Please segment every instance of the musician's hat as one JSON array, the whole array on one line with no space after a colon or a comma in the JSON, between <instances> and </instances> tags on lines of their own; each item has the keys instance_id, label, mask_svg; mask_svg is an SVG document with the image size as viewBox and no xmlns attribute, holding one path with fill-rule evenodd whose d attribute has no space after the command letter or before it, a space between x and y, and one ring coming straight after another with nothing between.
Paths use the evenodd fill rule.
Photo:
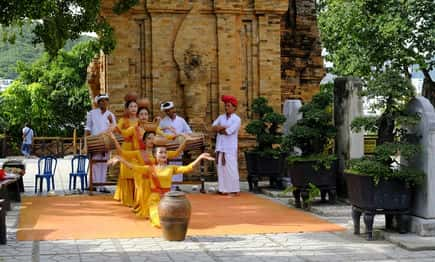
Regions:
<instances>
[{"instance_id":1,"label":"musician's hat","mask_svg":"<svg viewBox=\"0 0 435 262\"><path fill-rule=\"evenodd\" d=\"M106 94L100 94L95 97L95 102L98 104L99 101L103 99L109 100L109 96Z\"/></svg>"},{"instance_id":2,"label":"musician's hat","mask_svg":"<svg viewBox=\"0 0 435 262\"><path fill-rule=\"evenodd\" d=\"M161 111L163 111L174 108L174 103L171 101L167 101L160 104L162 105L160 107Z\"/></svg>"}]
</instances>

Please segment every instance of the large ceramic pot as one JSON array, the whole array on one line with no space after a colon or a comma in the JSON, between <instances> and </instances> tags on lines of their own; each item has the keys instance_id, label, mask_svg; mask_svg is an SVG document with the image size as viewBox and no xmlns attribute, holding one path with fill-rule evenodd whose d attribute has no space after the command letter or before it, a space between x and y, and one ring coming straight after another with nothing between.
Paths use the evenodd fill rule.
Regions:
<instances>
[{"instance_id":1,"label":"large ceramic pot","mask_svg":"<svg viewBox=\"0 0 435 262\"><path fill-rule=\"evenodd\" d=\"M284 168L285 154L281 154L279 157L267 156L269 155L263 156L256 152L251 152L245 151L245 157L247 165L249 190L255 192L259 191L258 186L258 181L263 177L268 177L272 188L282 189L282 177Z\"/></svg>"},{"instance_id":2,"label":"large ceramic pot","mask_svg":"<svg viewBox=\"0 0 435 262\"><path fill-rule=\"evenodd\" d=\"M171 241L180 241L184 240L186 235L190 218L191 212L191 207L190 203L183 192L174 191L166 193L159 203L159 217L164 239Z\"/></svg>"},{"instance_id":3,"label":"large ceramic pot","mask_svg":"<svg viewBox=\"0 0 435 262\"><path fill-rule=\"evenodd\" d=\"M315 168L316 162L314 161L299 161L301 162L296 162L290 165L288 165L287 170L288 177L290 177L291 183L295 189L294 188L293 193L295 200L295 207L302 207L300 200L301 196L304 201L305 205L309 195L309 184L313 184L319 189L321 193L321 197L322 201L326 201L326 194L330 202L334 202L336 198L336 168L337 166L336 161L333 162L331 168L327 169L323 167Z\"/></svg>"},{"instance_id":4,"label":"large ceramic pot","mask_svg":"<svg viewBox=\"0 0 435 262\"><path fill-rule=\"evenodd\" d=\"M406 233L408 230L409 219L408 215L412 201L412 189L407 186L404 182L396 179L382 180L376 185L371 176L358 175L346 173L345 174L349 200L352 205L352 217L354 225L354 234L360 234L360 217L364 213L364 222L366 226L367 237L368 241L373 239L373 228L374 216L377 214L385 214L386 229L394 229L393 222L395 216L397 223L396 227L400 233Z\"/></svg>"},{"instance_id":5,"label":"large ceramic pot","mask_svg":"<svg viewBox=\"0 0 435 262\"><path fill-rule=\"evenodd\" d=\"M327 187L326 188L336 188L336 162L333 163L330 169L327 169L323 167L315 168L316 162L314 161L304 161L302 162L296 162L288 166L288 174L291 178L292 185L296 187L303 188L307 187L310 182L319 188Z\"/></svg>"},{"instance_id":6,"label":"large ceramic pot","mask_svg":"<svg viewBox=\"0 0 435 262\"><path fill-rule=\"evenodd\" d=\"M353 206L366 210L392 210L396 211L405 210L409 210L411 204L412 192L410 188L406 186L406 184L400 181L394 179L382 180L376 185L374 183L372 177L368 176L350 174L346 173L345 175L347 186L349 200Z\"/></svg>"}]
</instances>

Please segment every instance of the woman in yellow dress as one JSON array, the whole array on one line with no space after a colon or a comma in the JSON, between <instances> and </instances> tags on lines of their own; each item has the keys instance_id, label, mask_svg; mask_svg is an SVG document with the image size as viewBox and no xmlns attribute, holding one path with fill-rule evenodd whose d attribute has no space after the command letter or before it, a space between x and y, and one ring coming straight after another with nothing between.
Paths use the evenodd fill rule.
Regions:
<instances>
[{"instance_id":1,"label":"woman in yellow dress","mask_svg":"<svg viewBox=\"0 0 435 262\"><path fill-rule=\"evenodd\" d=\"M202 153L201 155L188 165L184 166L167 165L168 153L165 146L160 145L156 145L154 149L154 156L156 160L156 165L138 165L127 161L121 157L117 157L121 161L128 167L138 173L143 174L149 178L151 189L151 194L148 198L147 205L149 209L150 221L153 226L160 227L160 220L158 214L158 206L161 198L166 192L170 191L172 183L172 175L182 173L182 174L191 172L194 166L198 164L203 159L214 161L214 158L207 153Z\"/></svg>"},{"instance_id":2,"label":"woman in yellow dress","mask_svg":"<svg viewBox=\"0 0 435 262\"><path fill-rule=\"evenodd\" d=\"M145 149L135 150L123 150L112 133L111 137L117 149L119 155L126 159L130 162L139 164L140 165L152 165L157 162L153 156L152 152L154 145L154 141L156 133L153 131L146 131L143 136L143 143ZM147 204L151 191L150 190L150 183L148 178L147 180L147 176L142 173L134 172L134 179L136 192L135 197L135 202L133 206L133 210L138 217L147 218L149 215L149 210ZM190 137L183 133L184 140L176 150L172 151L172 150L167 153L169 159L177 158L184 150L186 146L187 141Z\"/></svg>"},{"instance_id":3,"label":"woman in yellow dress","mask_svg":"<svg viewBox=\"0 0 435 262\"><path fill-rule=\"evenodd\" d=\"M132 147L126 150L146 150L145 140L143 138L145 132L150 131L154 132L159 135L165 136L167 139L171 140L175 139L179 135L170 134L166 134L160 129L159 124L160 119L156 118L153 122L149 122L150 114L148 108L150 102L146 100L138 101L139 105L137 112L137 117L138 119L137 124L126 129L121 129L119 130L124 139L131 142ZM128 196L134 195L133 202L128 202L130 207L132 207L136 210L141 200L137 198L137 193L138 187L142 187L143 183L148 183L141 181L139 177L135 177L128 169L127 171L122 163L120 168L124 168L121 173L128 174L127 181L128 185L127 190L121 190L124 188L120 187L120 192L129 191ZM122 149L126 149L123 146ZM127 183L121 183L122 185ZM132 198L130 196L129 200Z\"/></svg>"},{"instance_id":4,"label":"woman in yellow dress","mask_svg":"<svg viewBox=\"0 0 435 262\"><path fill-rule=\"evenodd\" d=\"M167 139L172 140L176 138L179 134L165 134L159 126L160 119L156 118L153 122L149 122L150 113L149 112L148 107L144 106L140 106L137 112L137 116L138 120L136 125L129 127L131 128L121 130L121 134L125 140L131 141L133 147L129 149L122 147L123 149L128 150L134 150L145 149L145 145L143 141L143 136L146 131L154 131L157 135L166 137Z\"/></svg>"},{"instance_id":5,"label":"woman in yellow dress","mask_svg":"<svg viewBox=\"0 0 435 262\"><path fill-rule=\"evenodd\" d=\"M134 186L133 173L122 164L120 166L120 172L117 185L114 196L114 200L119 200L123 205L130 206L134 205L134 193L135 191ZM135 94L127 94L124 99L125 101L125 113L118 123L116 131L122 134L126 130L137 125L138 120L137 116L138 110L138 105L136 101L137 97ZM133 139L128 137L124 137L124 141L122 144L122 148L125 150L133 150Z\"/></svg>"}]
</instances>

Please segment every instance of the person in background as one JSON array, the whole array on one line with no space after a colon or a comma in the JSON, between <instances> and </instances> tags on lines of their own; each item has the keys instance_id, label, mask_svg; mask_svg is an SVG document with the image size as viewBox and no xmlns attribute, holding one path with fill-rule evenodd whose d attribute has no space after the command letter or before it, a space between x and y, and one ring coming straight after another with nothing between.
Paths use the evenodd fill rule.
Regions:
<instances>
[{"instance_id":1,"label":"person in background","mask_svg":"<svg viewBox=\"0 0 435 262\"><path fill-rule=\"evenodd\" d=\"M103 133L107 132L115 128L116 124L116 119L113 113L108 110L109 96L105 94L100 94L95 97L95 103L99 106L92 110L87 113L87 117L85 129L85 136L94 135L99 135ZM97 153L92 155L92 160L100 161L102 162L96 162L92 165L93 183L106 183L107 171L107 161L109 158L109 152L105 152L103 153ZM108 189L103 186L99 186L95 189L104 193L111 193ZM86 139L85 142L86 145Z\"/></svg>"},{"instance_id":2,"label":"person in background","mask_svg":"<svg viewBox=\"0 0 435 262\"><path fill-rule=\"evenodd\" d=\"M23 129L22 130L22 135L23 143L22 141L21 151L23 155L27 158L30 156L31 152L31 148L33 141L34 133L32 129L30 124L26 123Z\"/></svg>"},{"instance_id":3,"label":"person in background","mask_svg":"<svg viewBox=\"0 0 435 262\"><path fill-rule=\"evenodd\" d=\"M131 207L134 203L134 195L135 189L133 175L130 169L127 169L122 163L120 166L120 171L114 197L115 200L119 200L122 204ZM133 93L129 93L124 97L125 105L125 109L124 116L118 121L117 126L117 131L122 134L123 131L128 129L137 125L138 120L137 116L138 108L137 99L137 95ZM127 150L133 150L133 137L124 137L124 141L122 144L122 149Z\"/></svg>"},{"instance_id":4,"label":"person in background","mask_svg":"<svg viewBox=\"0 0 435 262\"><path fill-rule=\"evenodd\" d=\"M236 97L224 95L220 98L225 105L225 113L220 115L212 124L212 130L217 133L216 142L216 162L218 178L218 192L225 195L229 194L233 197L239 195L240 189L238 163L238 134L241 124L241 120L239 116L235 114L238 103Z\"/></svg>"},{"instance_id":5,"label":"person in background","mask_svg":"<svg viewBox=\"0 0 435 262\"><path fill-rule=\"evenodd\" d=\"M161 111L165 112L166 116L160 121L160 127L165 133L170 134L178 135L179 134L191 134L192 132L190 127L184 119L176 114L176 110L173 101L168 101L161 104ZM172 182L175 183L172 188L174 190L180 190L177 184L181 184L183 181L183 174L176 174L172 176ZM182 165L182 155L177 159L173 159L168 163L171 165Z\"/></svg>"}]
</instances>

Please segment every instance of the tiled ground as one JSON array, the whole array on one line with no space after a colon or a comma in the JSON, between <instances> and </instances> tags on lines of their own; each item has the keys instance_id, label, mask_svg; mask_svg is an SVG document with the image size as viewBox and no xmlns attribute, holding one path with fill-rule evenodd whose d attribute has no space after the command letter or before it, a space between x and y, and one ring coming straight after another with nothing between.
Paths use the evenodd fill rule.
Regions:
<instances>
[{"instance_id":1,"label":"tiled ground","mask_svg":"<svg viewBox=\"0 0 435 262\"><path fill-rule=\"evenodd\" d=\"M353 235L351 231L335 233L268 234L188 237L184 242L171 242L158 238L123 239L73 240L45 241L16 241L15 237L20 205L16 203L7 215L8 235L8 244L0 247L0 261L45 261L98 261L109 262L114 261L131 262L142 261L171 262L177 261L236 262L324 261L330 262L335 261L435 261L435 251L408 251L388 242L381 240L368 242L363 237ZM350 221L350 208L344 204L331 206L318 204L312 210L325 218L347 227L351 226ZM67 178L69 171L69 159L60 160L56 180L56 194L69 194L67 182ZM27 171L25 178L26 194L33 194L33 170L36 166L36 159L26 159ZM284 203L288 203L288 198L274 198L274 200ZM183 190L190 190L192 186L183 186ZM244 191L248 185L243 183ZM383 223L381 218L376 224Z\"/></svg>"}]
</instances>

